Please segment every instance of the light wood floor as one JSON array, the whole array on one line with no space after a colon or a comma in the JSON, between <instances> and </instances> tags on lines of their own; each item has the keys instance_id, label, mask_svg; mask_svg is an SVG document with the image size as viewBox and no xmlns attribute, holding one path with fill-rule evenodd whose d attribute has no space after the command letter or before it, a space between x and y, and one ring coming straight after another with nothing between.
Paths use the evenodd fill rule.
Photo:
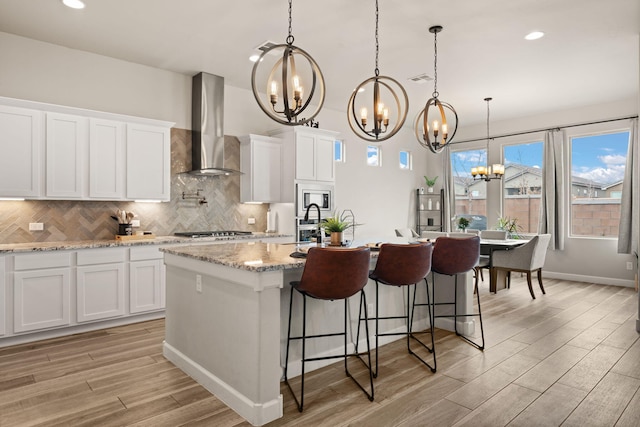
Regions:
<instances>
[{"instance_id":1,"label":"light wood floor","mask_svg":"<svg viewBox=\"0 0 640 427\"><path fill-rule=\"evenodd\" d=\"M482 353L448 332L437 332L438 372L434 375L406 353L404 339L380 348L380 375L375 384L375 401L370 403L345 375L340 362L306 376L305 412L298 414L287 388L282 388L286 415L269 426L531 426L535 425L596 426L640 426L640 341L635 330L637 294L631 289L546 279L547 295L531 300L525 283L519 278L513 281L511 289L490 296L486 284L481 291L487 347ZM116 426L133 425L156 426L249 426L242 419L161 356L165 322L159 320L69 337L0 349L0 426Z\"/></svg>"}]
</instances>

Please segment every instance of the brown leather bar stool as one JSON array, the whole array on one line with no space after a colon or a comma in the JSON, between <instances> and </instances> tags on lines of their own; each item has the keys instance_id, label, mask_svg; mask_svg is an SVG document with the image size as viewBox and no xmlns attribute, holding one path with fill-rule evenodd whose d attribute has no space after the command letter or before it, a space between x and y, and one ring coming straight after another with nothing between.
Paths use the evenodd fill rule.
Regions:
<instances>
[{"instance_id":1,"label":"brown leather bar stool","mask_svg":"<svg viewBox=\"0 0 640 427\"><path fill-rule=\"evenodd\" d=\"M410 286L425 280L431 269L431 258L433 247L430 243L421 243L417 244L382 244L375 268L368 277L376 282L376 297L375 310L376 316L369 319L375 320L375 366L374 377L378 376L378 349L380 336L406 335L408 352L417 358L435 373L435 368L411 350L411 339L414 339L431 353L434 342L432 333L431 335L431 349L425 344L412 334L413 309L410 313ZM379 284L390 286L405 287L407 300L406 315L386 316L379 316ZM407 326L407 332L397 332L379 333L379 320L405 319ZM429 320L432 324L432 318L430 305L428 305ZM360 316L360 321L367 319ZM358 332L359 337L360 325L359 321ZM427 301L429 296L427 292Z\"/></svg>"},{"instance_id":2,"label":"brown leather bar stool","mask_svg":"<svg viewBox=\"0 0 640 427\"><path fill-rule=\"evenodd\" d=\"M344 358L344 366L346 375L352 379L372 402L374 398L373 377L371 369L370 347L367 328L367 346L368 364L356 353L347 355L347 324L348 298L357 293L361 293L360 312L364 303L366 317L366 296L363 290L368 281L368 277L370 258L370 252L368 248L337 249L333 248L311 248L308 253L301 280L291 282L291 291L286 352L286 362L284 372L284 380L292 394L301 413L303 409L304 399L304 378L306 362L340 358ZM307 297L323 300L344 300L344 328L342 332L313 335L306 335L306 319ZM306 358L306 340L334 336L344 336L344 354ZM289 348L291 340L302 340L301 360L302 364L300 401L296 396L287 375L289 356ZM347 356L356 356L368 367L370 382L370 393L350 374L347 364ZM303 313L302 336L291 336L291 328L292 310L294 289L303 296Z\"/></svg>"},{"instance_id":3,"label":"brown leather bar stool","mask_svg":"<svg viewBox=\"0 0 640 427\"><path fill-rule=\"evenodd\" d=\"M483 350L485 345L481 311L479 294L477 288L477 281L474 287L477 298L478 310L478 314L458 314L457 308L458 292L457 287L458 275L465 273L474 269L478 263L480 250L480 238L477 236L462 238L441 237L437 240L434 246L432 257L432 272L455 277L454 302L436 302L436 289L439 288L433 275L432 297L434 309L432 319L445 317L447 318L454 317L454 329L456 334L477 348ZM481 345L458 332L457 325L457 317L479 317L481 333ZM435 307L441 305L454 305L454 314L437 315ZM434 347L434 367L436 357Z\"/></svg>"}]
</instances>

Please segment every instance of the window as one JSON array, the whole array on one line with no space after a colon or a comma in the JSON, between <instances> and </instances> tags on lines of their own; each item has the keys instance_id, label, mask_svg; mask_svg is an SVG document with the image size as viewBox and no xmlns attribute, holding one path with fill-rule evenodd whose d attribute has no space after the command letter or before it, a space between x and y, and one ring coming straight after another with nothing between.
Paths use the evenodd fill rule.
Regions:
<instances>
[{"instance_id":1,"label":"window","mask_svg":"<svg viewBox=\"0 0 640 427\"><path fill-rule=\"evenodd\" d=\"M370 166L381 166L381 151L380 147L371 145L367 145L367 164Z\"/></svg>"},{"instance_id":2,"label":"window","mask_svg":"<svg viewBox=\"0 0 640 427\"><path fill-rule=\"evenodd\" d=\"M455 190L455 215L473 215L477 218L473 218L469 228L483 229L487 229L486 218L486 182L482 180L474 180L471 174L471 168L480 165L486 165L486 149L455 151L451 153L451 166Z\"/></svg>"},{"instance_id":3,"label":"window","mask_svg":"<svg viewBox=\"0 0 640 427\"><path fill-rule=\"evenodd\" d=\"M410 152L408 151L400 151L399 154L399 168L402 170L412 170L412 156Z\"/></svg>"},{"instance_id":4,"label":"window","mask_svg":"<svg viewBox=\"0 0 640 427\"><path fill-rule=\"evenodd\" d=\"M334 143L334 161L336 162L340 162L344 163L346 160L345 161L344 141L342 140L335 140Z\"/></svg>"},{"instance_id":5,"label":"window","mask_svg":"<svg viewBox=\"0 0 640 427\"><path fill-rule=\"evenodd\" d=\"M543 142L538 142L527 143L504 146L503 155L505 166L505 174L502 179L503 191L503 216L516 219L519 227L518 231L525 233L536 233L538 229L541 195L543 155Z\"/></svg>"},{"instance_id":6,"label":"window","mask_svg":"<svg viewBox=\"0 0 640 427\"><path fill-rule=\"evenodd\" d=\"M572 236L583 236L616 238L618 234L620 211L620 198L622 189L630 132L624 132L604 133L570 138L571 162L571 205L570 228Z\"/></svg>"}]
</instances>

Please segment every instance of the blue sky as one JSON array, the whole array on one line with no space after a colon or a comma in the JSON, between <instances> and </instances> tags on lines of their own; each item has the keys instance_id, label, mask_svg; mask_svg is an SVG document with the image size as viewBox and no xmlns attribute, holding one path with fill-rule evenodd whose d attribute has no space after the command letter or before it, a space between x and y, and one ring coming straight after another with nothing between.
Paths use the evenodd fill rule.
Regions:
<instances>
[{"instance_id":1,"label":"blue sky","mask_svg":"<svg viewBox=\"0 0 640 427\"><path fill-rule=\"evenodd\" d=\"M604 184L613 183L623 179L629 136L629 131L615 133L581 137L572 139L571 161L572 175L591 180ZM505 164L517 163L539 168L542 164L542 141L533 143L504 146ZM452 153L452 166L454 174L458 173L459 176L470 176L471 168L480 165L486 165L486 154L484 150L472 150Z\"/></svg>"}]
</instances>

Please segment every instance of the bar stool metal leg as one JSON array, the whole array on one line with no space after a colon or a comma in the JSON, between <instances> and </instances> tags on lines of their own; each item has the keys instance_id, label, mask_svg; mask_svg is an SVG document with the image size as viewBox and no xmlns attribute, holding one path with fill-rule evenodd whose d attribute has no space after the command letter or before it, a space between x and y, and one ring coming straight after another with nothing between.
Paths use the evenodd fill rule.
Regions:
<instances>
[{"instance_id":1,"label":"bar stool metal leg","mask_svg":"<svg viewBox=\"0 0 640 427\"><path fill-rule=\"evenodd\" d=\"M365 323L368 363L363 360L357 352L357 343L355 354L348 354L347 350L348 346L347 337L348 315L348 299L344 298L344 315L343 332L312 335L307 336L306 331L306 318L307 296L303 294L303 317L302 336L291 337L291 323L292 313L293 287L292 289L290 304L289 320L286 351L286 363L284 371L284 380L288 387L296 403L299 412L303 412L304 400L304 386L305 364L307 362L340 358L344 358L344 366L346 375L353 380L358 387L363 391L370 401L374 401L374 394L373 373L371 369L371 360L370 343L368 329L368 317L366 311L366 295L362 289L361 294L359 313L365 306ZM306 358L306 339L336 336L344 336L344 345L343 354L329 356ZM291 340L302 340L300 400L298 399L289 381L288 376L289 348ZM348 368L348 356L356 356L367 368L369 372L370 393L364 387L350 372Z\"/></svg>"},{"instance_id":2,"label":"bar stool metal leg","mask_svg":"<svg viewBox=\"0 0 640 427\"><path fill-rule=\"evenodd\" d=\"M415 340L431 353L433 354L433 366L428 363L416 354L409 347L409 352L419 359L421 361L435 373L437 368L435 349L434 326L433 312L431 308L431 303L427 278L425 277L426 304L424 303L416 303L417 284L415 285L414 290L413 301L411 311L411 319L409 333L409 337ZM428 317L430 325L428 331L416 332L412 331L414 315L416 306L426 306L428 311ZM431 340L431 347L430 347L422 341L416 337L415 333L429 333Z\"/></svg>"}]
</instances>

